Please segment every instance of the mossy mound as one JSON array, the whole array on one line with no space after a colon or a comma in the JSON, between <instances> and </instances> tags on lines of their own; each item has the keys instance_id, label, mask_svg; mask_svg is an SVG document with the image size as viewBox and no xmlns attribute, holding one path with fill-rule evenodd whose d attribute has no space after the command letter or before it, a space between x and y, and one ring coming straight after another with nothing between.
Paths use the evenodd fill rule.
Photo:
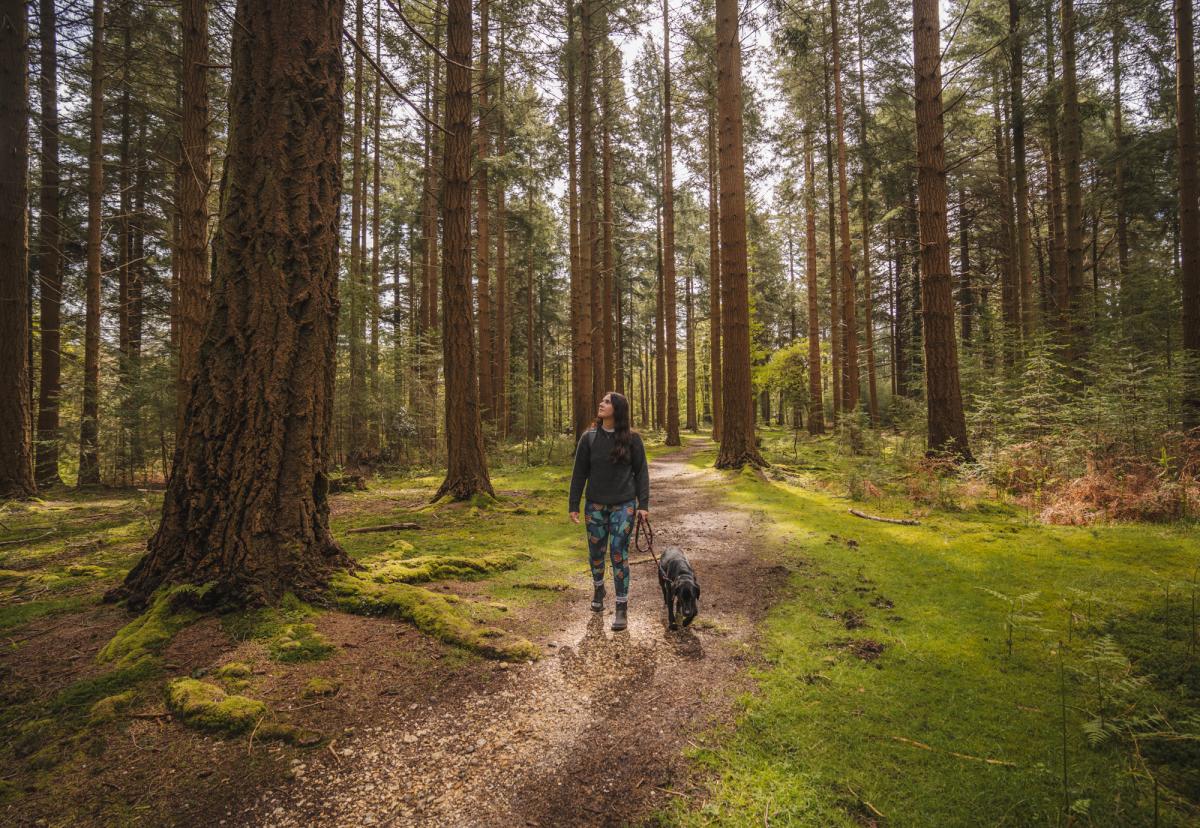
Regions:
<instances>
[{"instance_id":1,"label":"mossy mound","mask_svg":"<svg viewBox=\"0 0 1200 828\"><path fill-rule=\"evenodd\" d=\"M214 673L216 677L224 679L248 679L253 673L251 666L242 662L230 662L218 668Z\"/></svg>"},{"instance_id":2,"label":"mossy mound","mask_svg":"<svg viewBox=\"0 0 1200 828\"><path fill-rule=\"evenodd\" d=\"M167 707L188 725L204 729L232 733L240 733L250 729L267 713L266 705L261 701L238 695L228 695L219 686L188 678L180 678L169 683L167 687Z\"/></svg>"},{"instance_id":3,"label":"mossy mound","mask_svg":"<svg viewBox=\"0 0 1200 828\"><path fill-rule=\"evenodd\" d=\"M254 739L265 740L283 741L296 746L307 747L319 744L323 738L319 732L289 724L268 722L260 725L254 734Z\"/></svg>"},{"instance_id":4,"label":"mossy mound","mask_svg":"<svg viewBox=\"0 0 1200 828\"><path fill-rule=\"evenodd\" d=\"M104 577L108 572L102 567L94 565L85 565L78 564L67 567L66 574L73 577Z\"/></svg>"},{"instance_id":5,"label":"mossy mound","mask_svg":"<svg viewBox=\"0 0 1200 828\"><path fill-rule=\"evenodd\" d=\"M269 646L271 656L274 660L287 663L303 662L324 659L334 652L336 648L321 634L315 630L315 625L307 623L286 625Z\"/></svg>"},{"instance_id":6,"label":"mossy mound","mask_svg":"<svg viewBox=\"0 0 1200 828\"><path fill-rule=\"evenodd\" d=\"M513 569L530 556L523 553L496 553L474 557L447 555L433 555L416 557L386 563L372 568L368 577L378 583L419 583L438 580L479 578L498 571Z\"/></svg>"},{"instance_id":7,"label":"mossy mound","mask_svg":"<svg viewBox=\"0 0 1200 828\"><path fill-rule=\"evenodd\" d=\"M94 703L89 712L89 718L92 723L101 723L111 721L117 718L129 708L133 702L136 695L132 689L124 692L105 697Z\"/></svg>"},{"instance_id":8,"label":"mossy mound","mask_svg":"<svg viewBox=\"0 0 1200 828\"><path fill-rule=\"evenodd\" d=\"M339 607L348 612L369 615L385 615L409 621L423 632L450 644L454 644L487 657L507 661L521 661L538 659L540 650L530 642L495 628L483 627L458 613L447 599L428 590L405 583L380 584L358 578L341 572L331 580L331 588Z\"/></svg>"},{"instance_id":9,"label":"mossy mound","mask_svg":"<svg viewBox=\"0 0 1200 828\"><path fill-rule=\"evenodd\" d=\"M130 667L145 656L156 653L164 647L178 631L196 619L200 613L186 606L187 600L200 598L205 588L191 585L180 585L159 592L151 605L144 613L121 629L98 654L97 659L100 663L115 662L119 668Z\"/></svg>"},{"instance_id":10,"label":"mossy mound","mask_svg":"<svg viewBox=\"0 0 1200 828\"><path fill-rule=\"evenodd\" d=\"M307 682L303 692L304 696L309 698L333 696L340 690L340 682L333 679L322 677L314 677Z\"/></svg>"}]
</instances>

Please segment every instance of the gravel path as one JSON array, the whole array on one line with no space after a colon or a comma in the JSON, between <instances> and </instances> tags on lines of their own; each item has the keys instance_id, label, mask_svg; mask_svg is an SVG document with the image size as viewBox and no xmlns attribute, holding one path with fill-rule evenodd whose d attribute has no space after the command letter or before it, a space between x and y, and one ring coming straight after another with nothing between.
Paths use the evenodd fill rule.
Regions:
<instances>
[{"instance_id":1,"label":"gravel path","mask_svg":"<svg viewBox=\"0 0 1200 828\"><path fill-rule=\"evenodd\" d=\"M733 510L719 501L720 474L688 465L687 458L710 443L694 444L652 462L651 477L656 549L679 544L694 564L702 590L700 619L688 631L670 632L652 564L635 564L631 586L629 630L611 633L611 589L604 614L589 611L590 590L572 590L562 602L536 609L540 626L559 631L543 643L549 655L537 663L507 667L470 695L427 705L411 704L383 726L363 728L292 769L295 778L268 792L235 819L240 824L277 826L426 825L436 826L623 825L641 821L671 797L702 797L680 753L698 732L730 719L732 697L749 686L744 667L754 656L754 627L777 592L778 569L765 559L760 519L755 513ZM581 586L588 585L581 528Z\"/></svg>"}]
</instances>

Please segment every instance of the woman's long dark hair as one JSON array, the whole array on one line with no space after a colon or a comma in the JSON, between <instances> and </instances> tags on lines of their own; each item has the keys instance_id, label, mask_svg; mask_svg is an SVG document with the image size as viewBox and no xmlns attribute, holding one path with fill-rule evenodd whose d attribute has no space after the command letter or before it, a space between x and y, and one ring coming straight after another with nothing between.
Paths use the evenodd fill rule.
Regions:
<instances>
[{"instance_id":1,"label":"woman's long dark hair","mask_svg":"<svg viewBox=\"0 0 1200 828\"><path fill-rule=\"evenodd\" d=\"M613 409L614 431L614 446L610 453L610 462L617 463L631 463L631 451L630 446L633 432L631 428L629 400L623 395L613 390L604 395L609 397ZM603 422L601 418L596 418L594 426L598 430L602 428Z\"/></svg>"}]
</instances>

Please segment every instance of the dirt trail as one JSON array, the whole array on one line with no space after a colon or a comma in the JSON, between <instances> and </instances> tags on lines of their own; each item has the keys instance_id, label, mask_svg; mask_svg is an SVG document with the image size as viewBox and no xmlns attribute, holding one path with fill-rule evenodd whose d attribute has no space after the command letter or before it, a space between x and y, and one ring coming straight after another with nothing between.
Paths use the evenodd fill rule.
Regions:
<instances>
[{"instance_id":1,"label":"dirt trail","mask_svg":"<svg viewBox=\"0 0 1200 828\"><path fill-rule=\"evenodd\" d=\"M666 632L665 611L652 564L633 565L628 631L611 633L612 589L603 615L589 610L590 589L572 590L564 601L530 611L525 620L555 632L544 642L548 655L539 662L496 671L494 679L467 696L409 705L383 726L365 727L321 753L295 768L296 779L268 792L232 822L276 826L413 825L466 826L561 825L623 825L640 820L687 784L685 764L679 755L690 736L730 716L732 697L747 686L744 665L753 657L755 626L774 596L778 570L765 558L758 515L723 506L717 493L722 477L711 470L690 467L686 459L707 444L694 444L651 463L655 549L678 544L693 562L702 588L700 620L688 631ZM581 588L588 583L581 530Z\"/></svg>"}]
</instances>

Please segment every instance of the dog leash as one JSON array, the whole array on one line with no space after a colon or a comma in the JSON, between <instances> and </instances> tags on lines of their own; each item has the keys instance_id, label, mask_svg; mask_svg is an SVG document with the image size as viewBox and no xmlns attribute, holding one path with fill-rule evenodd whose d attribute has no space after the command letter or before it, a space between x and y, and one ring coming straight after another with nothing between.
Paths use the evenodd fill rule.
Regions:
<instances>
[{"instance_id":1,"label":"dog leash","mask_svg":"<svg viewBox=\"0 0 1200 828\"><path fill-rule=\"evenodd\" d=\"M640 553L648 553L655 564L661 578L667 581L667 577L653 549L653 529L648 518L638 513L636 523L634 541L635 550ZM645 547L642 546L643 537L645 537Z\"/></svg>"}]
</instances>

